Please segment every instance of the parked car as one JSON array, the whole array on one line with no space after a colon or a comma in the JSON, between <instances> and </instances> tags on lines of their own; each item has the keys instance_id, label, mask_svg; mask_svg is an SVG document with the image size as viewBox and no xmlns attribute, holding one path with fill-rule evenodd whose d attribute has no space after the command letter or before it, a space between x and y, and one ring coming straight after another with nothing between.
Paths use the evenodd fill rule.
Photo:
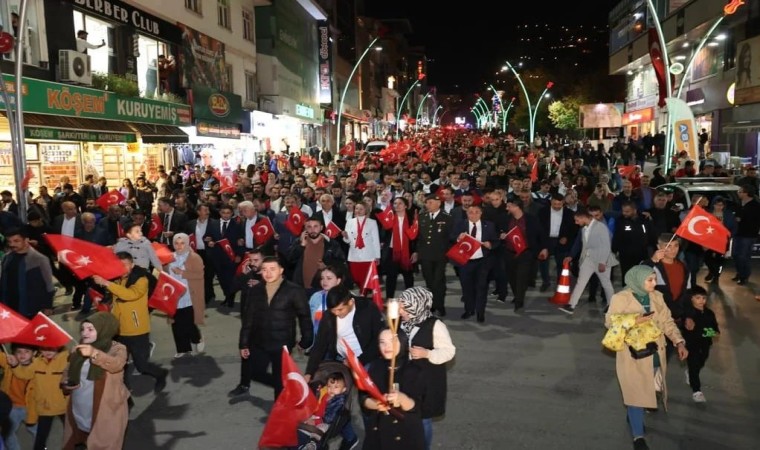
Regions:
<instances>
[{"instance_id":1,"label":"parked car","mask_svg":"<svg viewBox=\"0 0 760 450\"><path fill-rule=\"evenodd\" d=\"M371 141L366 144L365 150L370 153L376 153L381 151L388 147L390 144L386 141L380 140L375 141Z\"/></svg>"}]
</instances>

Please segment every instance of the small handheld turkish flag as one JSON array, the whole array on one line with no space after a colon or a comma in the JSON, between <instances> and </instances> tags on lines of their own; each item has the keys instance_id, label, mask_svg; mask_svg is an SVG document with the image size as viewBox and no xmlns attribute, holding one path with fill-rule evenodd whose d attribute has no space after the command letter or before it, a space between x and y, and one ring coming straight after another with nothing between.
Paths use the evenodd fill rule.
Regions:
<instances>
[{"instance_id":1,"label":"small handheld turkish flag","mask_svg":"<svg viewBox=\"0 0 760 450\"><path fill-rule=\"evenodd\" d=\"M392 206L389 204L387 208L384 211L377 213L377 218L381 226L386 230L391 230L393 227L394 218L395 216L393 212Z\"/></svg>"},{"instance_id":2,"label":"small handheld turkish flag","mask_svg":"<svg viewBox=\"0 0 760 450\"><path fill-rule=\"evenodd\" d=\"M96 200L96 204L104 211L108 211L109 207L120 203L125 200L124 195L118 190L114 189L102 195Z\"/></svg>"},{"instance_id":3,"label":"small handheld turkish flag","mask_svg":"<svg viewBox=\"0 0 760 450\"><path fill-rule=\"evenodd\" d=\"M382 296L382 294L376 262L373 259L370 263L370 267L367 273L362 289L362 295L367 295L368 293L372 293L373 302L377 307L379 311L383 312L384 308L384 302Z\"/></svg>"},{"instance_id":4,"label":"small handheld turkish flag","mask_svg":"<svg viewBox=\"0 0 760 450\"><path fill-rule=\"evenodd\" d=\"M110 310L110 306L103 303L104 295L100 292L90 287L87 292L92 302L95 306L98 311L109 312Z\"/></svg>"},{"instance_id":5,"label":"small handheld turkish flag","mask_svg":"<svg viewBox=\"0 0 760 450\"><path fill-rule=\"evenodd\" d=\"M151 224L150 228L148 232L148 239L153 240L159 237L163 231L163 226L161 218L158 214L153 214L151 220Z\"/></svg>"},{"instance_id":6,"label":"small handheld turkish flag","mask_svg":"<svg viewBox=\"0 0 760 450\"><path fill-rule=\"evenodd\" d=\"M234 262L235 258L235 254L230 242L227 238L225 238L218 241L214 244L221 249L226 255L230 260Z\"/></svg>"},{"instance_id":7,"label":"small handheld turkish flag","mask_svg":"<svg viewBox=\"0 0 760 450\"><path fill-rule=\"evenodd\" d=\"M373 381L353 351L344 338L341 338L343 346L346 350L346 361L351 369L358 389L365 392L382 404L387 405L387 401L378 387Z\"/></svg>"},{"instance_id":8,"label":"small handheld turkish flag","mask_svg":"<svg viewBox=\"0 0 760 450\"><path fill-rule=\"evenodd\" d=\"M251 229L253 233L255 245L259 246L264 244L271 239L274 235L274 229L272 224L268 217L264 217L257 221L255 225L253 225Z\"/></svg>"},{"instance_id":9,"label":"small handheld turkish flag","mask_svg":"<svg viewBox=\"0 0 760 450\"><path fill-rule=\"evenodd\" d=\"M407 237L411 240L416 240L419 234L419 219L418 214L419 213L415 212L415 216L413 221L411 225L407 228L406 233Z\"/></svg>"},{"instance_id":10,"label":"small handheld turkish flag","mask_svg":"<svg viewBox=\"0 0 760 450\"><path fill-rule=\"evenodd\" d=\"M194 233L188 236L189 244L190 246L194 251L197 250L197 246L196 237Z\"/></svg>"},{"instance_id":11,"label":"small handheld turkish flag","mask_svg":"<svg viewBox=\"0 0 760 450\"><path fill-rule=\"evenodd\" d=\"M158 258L162 265L168 264L174 260L174 255L167 245L162 243L156 242L151 243L151 244Z\"/></svg>"},{"instance_id":12,"label":"small handheld turkish flag","mask_svg":"<svg viewBox=\"0 0 760 450\"><path fill-rule=\"evenodd\" d=\"M58 261L67 267L81 280L97 275L109 280L121 277L126 273L126 269L110 248L72 237L56 234L44 234L45 238L51 247L57 254Z\"/></svg>"},{"instance_id":13,"label":"small handheld turkish flag","mask_svg":"<svg viewBox=\"0 0 760 450\"><path fill-rule=\"evenodd\" d=\"M6 306L0 303L0 343L10 342L16 335L28 325L29 321L18 313Z\"/></svg>"},{"instance_id":14,"label":"small handheld turkish flag","mask_svg":"<svg viewBox=\"0 0 760 450\"><path fill-rule=\"evenodd\" d=\"M74 340L72 336L44 314L38 312L36 316L12 339L12 342L47 348L55 348L62 347Z\"/></svg>"},{"instance_id":15,"label":"small handheld turkish flag","mask_svg":"<svg viewBox=\"0 0 760 450\"><path fill-rule=\"evenodd\" d=\"M680 225L675 234L720 254L725 254L727 250L731 232L723 225L721 221L698 205L694 205L691 210L683 220Z\"/></svg>"},{"instance_id":16,"label":"small handheld turkish flag","mask_svg":"<svg viewBox=\"0 0 760 450\"><path fill-rule=\"evenodd\" d=\"M164 312L172 318L175 314L177 309L177 303L187 289L181 282L165 272L161 272L158 278L156 286L148 302L148 307L156 309Z\"/></svg>"},{"instance_id":17,"label":"small handheld turkish flag","mask_svg":"<svg viewBox=\"0 0 760 450\"><path fill-rule=\"evenodd\" d=\"M481 246L482 243L467 233L462 239L449 249L446 255L453 262L458 265L465 265L469 260Z\"/></svg>"},{"instance_id":18,"label":"small handheld turkish flag","mask_svg":"<svg viewBox=\"0 0 760 450\"><path fill-rule=\"evenodd\" d=\"M331 239L334 239L340 236L342 232L342 230L336 225L334 221L330 221L330 223L326 226L325 230L325 234Z\"/></svg>"},{"instance_id":19,"label":"small handheld turkish flag","mask_svg":"<svg viewBox=\"0 0 760 450\"><path fill-rule=\"evenodd\" d=\"M517 226L514 226L506 235L505 240L508 248L510 248L515 252L516 256L518 256L527 249L527 245L525 237L521 229Z\"/></svg>"},{"instance_id":20,"label":"small handheld turkish flag","mask_svg":"<svg viewBox=\"0 0 760 450\"><path fill-rule=\"evenodd\" d=\"M304 224L307 218L305 214L297 207L295 206L290 209L288 217L284 224L290 233L294 236L299 236L303 230Z\"/></svg>"}]
</instances>

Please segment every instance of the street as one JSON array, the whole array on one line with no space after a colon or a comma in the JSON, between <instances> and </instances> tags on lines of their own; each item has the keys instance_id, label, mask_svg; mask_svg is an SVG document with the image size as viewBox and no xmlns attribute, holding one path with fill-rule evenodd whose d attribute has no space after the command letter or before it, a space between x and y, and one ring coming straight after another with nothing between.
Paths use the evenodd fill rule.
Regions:
<instances>
[{"instance_id":1,"label":"street","mask_svg":"<svg viewBox=\"0 0 760 450\"><path fill-rule=\"evenodd\" d=\"M585 294L574 316L566 316L547 300L553 292L541 293L531 288L524 313L514 314L511 305L489 300L485 324L460 320L459 284L449 267L446 323L457 348L457 357L449 372L447 417L434 425L434 449L625 449L632 447L614 367L614 355L602 350L601 340L605 332L601 307L585 303ZM272 389L253 383L251 396L231 405L226 393L238 383L239 363L237 348L239 313L224 314L214 306L208 310L207 326L203 329L207 354L173 361L175 351L169 327L164 318L153 315L152 339L158 344L153 359L172 371L166 391L154 396L152 379L135 374L133 380L134 405L126 439L125 449L254 449L272 403ZM755 301L750 287L737 287L731 280L733 269L725 270L719 285L710 285L709 305L715 312L723 334L716 340L702 377L707 404L695 404L684 380L684 368L672 359L668 370L669 410L650 413L645 418L649 446L658 450L756 449L760 440L760 359L758 349L760 342L760 302ZM72 313L55 316L72 335L78 336ZM58 448L62 430L56 421L47 447ZM28 434L21 430L23 448L31 448ZM306 356L296 355L296 361L304 368ZM619 288L619 272L614 287Z\"/></svg>"}]
</instances>

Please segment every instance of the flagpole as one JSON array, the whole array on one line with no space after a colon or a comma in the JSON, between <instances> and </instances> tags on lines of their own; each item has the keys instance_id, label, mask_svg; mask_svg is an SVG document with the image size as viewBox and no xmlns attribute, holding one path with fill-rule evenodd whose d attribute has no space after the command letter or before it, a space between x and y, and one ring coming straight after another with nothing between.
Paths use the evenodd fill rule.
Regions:
<instances>
[{"instance_id":1,"label":"flagpole","mask_svg":"<svg viewBox=\"0 0 760 450\"><path fill-rule=\"evenodd\" d=\"M398 329L400 316L399 309L399 303L398 299L393 298L388 299L387 308L387 319L389 327L392 333L392 345L394 348L389 369L389 382L388 391L389 393L394 392L396 361L396 353L395 348L398 337Z\"/></svg>"}]
</instances>

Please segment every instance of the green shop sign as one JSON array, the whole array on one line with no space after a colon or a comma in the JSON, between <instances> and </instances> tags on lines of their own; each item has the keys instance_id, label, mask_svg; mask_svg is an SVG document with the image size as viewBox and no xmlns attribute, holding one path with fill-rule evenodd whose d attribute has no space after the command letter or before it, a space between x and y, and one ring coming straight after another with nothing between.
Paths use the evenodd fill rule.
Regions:
<instances>
[{"instance_id":1,"label":"green shop sign","mask_svg":"<svg viewBox=\"0 0 760 450\"><path fill-rule=\"evenodd\" d=\"M241 135L240 126L236 125L215 123L204 121L196 121L196 132L198 136L235 139L240 139L240 133Z\"/></svg>"},{"instance_id":2,"label":"green shop sign","mask_svg":"<svg viewBox=\"0 0 760 450\"><path fill-rule=\"evenodd\" d=\"M136 135L132 133L116 133L60 129L29 127L25 127L25 138L29 139L44 140L76 141L81 142L95 142L118 143L132 143L137 142Z\"/></svg>"},{"instance_id":3,"label":"green shop sign","mask_svg":"<svg viewBox=\"0 0 760 450\"><path fill-rule=\"evenodd\" d=\"M194 119L199 120L213 121L217 123L234 124L240 124L242 120L242 96L231 93L219 91L200 86L192 87L192 101L193 115Z\"/></svg>"},{"instance_id":4,"label":"green shop sign","mask_svg":"<svg viewBox=\"0 0 760 450\"><path fill-rule=\"evenodd\" d=\"M24 112L62 116L164 125L190 125L192 122L190 106L134 97L124 97L110 92L30 78L23 78L22 91ZM14 77L6 75L2 78L13 102L15 97ZM0 95L0 111L5 109L4 99Z\"/></svg>"}]
</instances>

